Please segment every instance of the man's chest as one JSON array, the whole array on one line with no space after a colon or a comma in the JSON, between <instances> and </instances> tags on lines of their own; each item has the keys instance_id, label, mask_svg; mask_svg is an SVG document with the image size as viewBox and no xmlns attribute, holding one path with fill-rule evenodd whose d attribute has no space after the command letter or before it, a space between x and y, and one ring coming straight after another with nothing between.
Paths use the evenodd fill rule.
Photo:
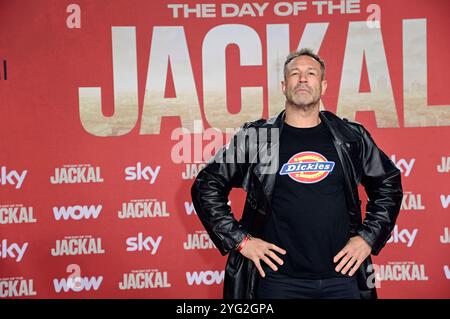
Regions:
<instances>
[{"instance_id":1,"label":"man's chest","mask_svg":"<svg viewBox=\"0 0 450 319\"><path fill-rule=\"evenodd\" d=\"M343 182L343 178L342 167L334 144L329 136L321 136L307 139L293 136L284 137L280 140L279 159L279 165L277 173L277 186L282 186L290 188L302 188L321 189L324 187L340 187Z\"/></svg>"}]
</instances>

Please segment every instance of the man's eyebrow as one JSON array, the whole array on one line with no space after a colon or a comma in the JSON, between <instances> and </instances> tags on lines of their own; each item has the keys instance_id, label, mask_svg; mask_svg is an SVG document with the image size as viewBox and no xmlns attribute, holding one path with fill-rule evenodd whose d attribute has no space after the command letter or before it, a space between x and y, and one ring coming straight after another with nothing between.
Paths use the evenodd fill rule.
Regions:
<instances>
[{"instance_id":1,"label":"man's eyebrow","mask_svg":"<svg viewBox=\"0 0 450 319\"><path fill-rule=\"evenodd\" d=\"M306 70L308 71L311 70L317 71L319 70L318 68L309 66ZM295 67L291 69L287 72L290 72L294 70L300 71L301 70L297 67Z\"/></svg>"}]
</instances>

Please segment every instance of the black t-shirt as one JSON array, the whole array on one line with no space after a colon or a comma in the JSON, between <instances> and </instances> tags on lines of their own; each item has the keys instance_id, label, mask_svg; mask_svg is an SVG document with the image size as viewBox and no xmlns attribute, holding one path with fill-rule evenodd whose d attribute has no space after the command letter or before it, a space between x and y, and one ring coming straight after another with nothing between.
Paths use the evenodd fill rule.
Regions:
<instances>
[{"instance_id":1,"label":"black t-shirt","mask_svg":"<svg viewBox=\"0 0 450 319\"><path fill-rule=\"evenodd\" d=\"M279 272L296 277L317 279L344 276L334 270L337 264L333 263L333 258L345 245L349 238L349 217L347 211L345 196L343 171L330 133L322 121L319 125L309 128L296 128L285 123L280 139L280 164L276 179L272 200L272 213L264 229L263 239L277 245L286 250L287 254L281 257L285 263L279 267ZM268 266L264 266L265 271L272 271Z\"/></svg>"}]
</instances>

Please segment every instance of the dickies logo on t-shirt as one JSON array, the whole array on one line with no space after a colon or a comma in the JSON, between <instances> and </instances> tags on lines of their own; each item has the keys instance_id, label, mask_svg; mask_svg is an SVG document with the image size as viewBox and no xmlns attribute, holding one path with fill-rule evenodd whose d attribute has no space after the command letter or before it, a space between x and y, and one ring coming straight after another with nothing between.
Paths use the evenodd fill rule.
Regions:
<instances>
[{"instance_id":1,"label":"dickies logo on t-shirt","mask_svg":"<svg viewBox=\"0 0 450 319\"><path fill-rule=\"evenodd\" d=\"M296 154L291 157L287 163L283 164L279 174L282 175L287 175L295 181L297 182L309 184L319 182L326 178L333 169L336 162L329 161L320 153L309 151L304 151Z\"/></svg>"}]
</instances>

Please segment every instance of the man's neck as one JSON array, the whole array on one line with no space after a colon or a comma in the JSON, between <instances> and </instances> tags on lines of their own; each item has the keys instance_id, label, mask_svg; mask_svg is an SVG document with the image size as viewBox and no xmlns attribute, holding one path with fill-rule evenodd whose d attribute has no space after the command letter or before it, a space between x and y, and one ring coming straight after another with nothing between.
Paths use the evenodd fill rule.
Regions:
<instances>
[{"instance_id":1,"label":"man's neck","mask_svg":"<svg viewBox=\"0 0 450 319\"><path fill-rule=\"evenodd\" d=\"M297 106L286 104L285 122L291 126L302 128L307 128L317 126L321 121L319 115L319 102L316 106L312 106L305 108L301 108Z\"/></svg>"}]
</instances>

